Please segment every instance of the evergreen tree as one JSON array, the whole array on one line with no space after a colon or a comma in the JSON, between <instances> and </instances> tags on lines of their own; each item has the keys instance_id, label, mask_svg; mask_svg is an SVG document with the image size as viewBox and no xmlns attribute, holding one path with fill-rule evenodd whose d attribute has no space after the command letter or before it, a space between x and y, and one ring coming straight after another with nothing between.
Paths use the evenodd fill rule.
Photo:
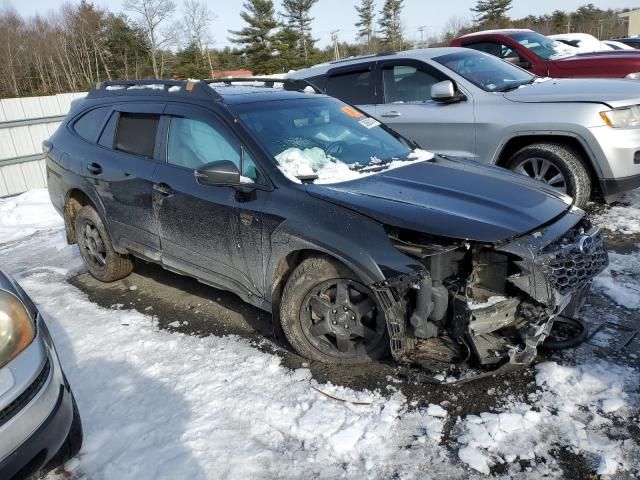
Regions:
<instances>
[{"instance_id":1,"label":"evergreen tree","mask_svg":"<svg viewBox=\"0 0 640 480\"><path fill-rule=\"evenodd\" d=\"M566 30L569 18L565 12L561 10L556 10L552 12L550 17L551 27L553 32L562 32Z\"/></svg>"},{"instance_id":2,"label":"evergreen tree","mask_svg":"<svg viewBox=\"0 0 640 480\"><path fill-rule=\"evenodd\" d=\"M313 39L311 33L311 24L314 18L310 17L310 10L318 0L283 0L282 5L284 9L284 16L287 20L290 27L296 30L298 34L299 51L303 56L305 63L307 63L314 46L316 40Z\"/></svg>"},{"instance_id":3,"label":"evergreen tree","mask_svg":"<svg viewBox=\"0 0 640 480\"><path fill-rule=\"evenodd\" d=\"M306 63L299 53L299 38L298 31L287 23L281 23L280 28L274 38L275 50L277 53L277 57L274 61L274 72L285 73L292 69L297 69L306 66Z\"/></svg>"},{"instance_id":4,"label":"evergreen tree","mask_svg":"<svg viewBox=\"0 0 640 480\"><path fill-rule=\"evenodd\" d=\"M403 46L402 28L401 23L400 16L403 6L404 0L385 0L382 11L380 13L380 18L378 22L382 39L384 45L396 51L402 50Z\"/></svg>"},{"instance_id":5,"label":"evergreen tree","mask_svg":"<svg viewBox=\"0 0 640 480\"><path fill-rule=\"evenodd\" d=\"M507 11L512 8L512 0L478 0L476 7L469 9L477 14L475 21L480 25L493 26L500 26L504 25L508 22Z\"/></svg>"},{"instance_id":6,"label":"evergreen tree","mask_svg":"<svg viewBox=\"0 0 640 480\"><path fill-rule=\"evenodd\" d=\"M229 38L230 41L243 45L241 50L242 54L247 57L248 62L254 73L270 73L273 66L274 40L274 35L273 30L279 25L274 17L275 13L272 0L247 0L243 5L244 11L241 12L241 18L249 25L237 31L228 31L236 38Z\"/></svg>"},{"instance_id":7,"label":"evergreen tree","mask_svg":"<svg viewBox=\"0 0 640 480\"><path fill-rule=\"evenodd\" d=\"M374 10L375 6L375 0L362 0L361 6L356 6L355 8L358 14L359 20L355 25L358 29L358 36L366 40L367 49L367 53L372 53L373 28L375 16Z\"/></svg>"},{"instance_id":8,"label":"evergreen tree","mask_svg":"<svg viewBox=\"0 0 640 480\"><path fill-rule=\"evenodd\" d=\"M148 61L151 49L145 31L140 27L136 25L123 15L118 16L112 15L107 23L106 48L109 53L109 67L115 79L145 78L152 76L153 72Z\"/></svg>"},{"instance_id":9,"label":"evergreen tree","mask_svg":"<svg viewBox=\"0 0 640 480\"><path fill-rule=\"evenodd\" d=\"M185 78L206 78L209 74L210 70L208 65L204 62L201 50L196 40L194 40L182 50L175 53L175 63L173 66L173 74L178 77Z\"/></svg>"}]
</instances>

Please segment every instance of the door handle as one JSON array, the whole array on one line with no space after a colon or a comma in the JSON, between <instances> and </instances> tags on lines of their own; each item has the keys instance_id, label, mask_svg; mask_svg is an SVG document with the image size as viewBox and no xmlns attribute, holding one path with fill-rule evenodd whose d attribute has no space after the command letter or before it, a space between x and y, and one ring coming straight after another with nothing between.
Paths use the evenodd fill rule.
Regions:
<instances>
[{"instance_id":1,"label":"door handle","mask_svg":"<svg viewBox=\"0 0 640 480\"><path fill-rule=\"evenodd\" d=\"M158 184L154 184L153 187L154 190L165 196L170 196L174 194L175 192L170 186L165 183L160 183Z\"/></svg>"},{"instance_id":2,"label":"door handle","mask_svg":"<svg viewBox=\"0 0 640 480\"><path fill-rule=\"evenodd\" d=\"M381 116L385 118L396 118L401 116L402 115L400 112L396 111L390 111L382 114Z\"/></svg>"},{"instance_id":3,"label":"door handle","mask_svg":"<svg viewBox=\"0 0 640 480\"><path fill-rule=\"evenodd\" d=\"M96 175L100 175L102 172L102 166L94 162L87 165L87 169L91 174Z\"/></svg>"}]
</instances>

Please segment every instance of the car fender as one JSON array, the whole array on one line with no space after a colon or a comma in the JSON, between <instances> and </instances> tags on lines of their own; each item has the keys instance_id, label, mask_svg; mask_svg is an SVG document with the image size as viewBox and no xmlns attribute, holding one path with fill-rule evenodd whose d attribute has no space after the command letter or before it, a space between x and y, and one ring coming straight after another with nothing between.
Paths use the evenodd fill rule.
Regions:
<instances>
[{"instance_id":1,"label":"car fender","mask_svg":"<svg viewBox=\"0 0 640 480\"><path fill-rule=\"evenodd\" d=\"M271 234L271 252L267 263L266 274L267 296L273 291L277 273L283 259L295 252L310 250L326 254L341 262L355 273L365 285L382 281L392 275L420 270L424 267L416 260L395 249L382 225L357 213L344 209L340 209L342 218L351 226L342 233L319 223L287 220L280 224ZM362 240L366 238L366 250L362 244ZM328 206L331 211L336 206ZM352 222L355 218L357 223Z\"/></svg>"},{"instance_id":2,"label":"car fender","mask_svg":"<svg viewBox=\"0 0 640 480\"><path fill-rule=\"evenodd\" d=\"M491 164L497 164L501 159L505 146L518 137L559 137L557 138L568 137L574 139L581 145L587 155L587 159L600 179L604 176L600 163L596 160L597 156L596 152L591 148L591 144L581 135L575 132L567 130L562 130L534 129L528 130L524 129L510 132L501 140L491 160Z\"/></svg>"}]
</instances>

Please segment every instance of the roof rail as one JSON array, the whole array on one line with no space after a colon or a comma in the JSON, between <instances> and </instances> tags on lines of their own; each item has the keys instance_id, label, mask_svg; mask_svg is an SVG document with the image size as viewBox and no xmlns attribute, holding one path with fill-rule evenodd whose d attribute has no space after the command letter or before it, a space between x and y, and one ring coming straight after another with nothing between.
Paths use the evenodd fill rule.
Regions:
<instances>
[{"instance_id":1,"label":"roof rail","mask_svg":"<svg viewBox=\"0 0 640 480\"><path fill-rule=\"evenodd\" d=\"M393 51L388 51L372 54L358 55L352 56L337 60L330 61L329 64L337 64L346 63L355 60L365 59L369 58L374 59L372 58L387 56L395 54L399 52Z\"/></svg>"},{"instance_id":2,"label":"roof rail","mask_svg":"<svg viewBox=\"0 0 640 480\"><path fill-rule=\"evenodd\" d=\"M317 93L324 93L310 82L303 79L277 78L269 77L228 77L230 78L210 79L202 81L208 84L222 83L229 85L244 83L263 83L265 88L274 88L276 84L282 84L282 88L288 91L303 91L308 87L312 88Z\"/></svg>"},{"instance_id":3,"label":"roof rail","mask_svg":"<svg viewBox=\"0 0 640 480\"><path fill-rule=\"evenodd\" d=\"M156 95L161 94L197 97L218 100L222 100L222 97L205 83L198 80L118 80L112 81L99 82L88 92L87 99L126 95L131 96Z\"/></svg>"}]
</instances>

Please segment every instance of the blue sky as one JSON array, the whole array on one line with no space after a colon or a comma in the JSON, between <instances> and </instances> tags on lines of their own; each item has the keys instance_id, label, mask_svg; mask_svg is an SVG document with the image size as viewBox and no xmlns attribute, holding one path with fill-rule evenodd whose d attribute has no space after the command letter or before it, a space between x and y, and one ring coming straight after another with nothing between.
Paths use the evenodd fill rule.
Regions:
<instances>
[{"instance_id":1,"label":"blue sky","mask_svg":"<svg viewBox=\"0 0 640 480\"><path fill-rule=\"evenodd\" d=\"M425 26L428 32L440 32L448 19L454 16L463 17L471 17L470 7L476 4L476 0L405 0L405 6L402 18L406 36L410 38L419 38L418 27ZM356 30L353 25L356 20L354 5L359 4L359 0L319 0L312 10L312 15L315 19L313 26L314 37L320 39L321 46L329 43L329 35L332 30L339 29L340 38L346 40L354 40ZM601 8L640 8L640 0L515 0L510 15L514 17L520 17L532 14L549 13L555 9L571 10L590 2ZM213 46L220 47L228 44L227 30L240 28L243 23L239 16L242 6L243 0L205 0L213 12L217 15L217 20L211 25L211 32L215 41ZM66 0L2 0L5 5L11 5L19 12L25 15L37 13L44 15L61 5ZM122 10L122 0L92 0L95 4L108 8L116 13ZM179 9L183 0L174 0ZM377 0L378 10L384 0ZM280 0L275 0L276 6L279 10ZM80 0L70 0L74 3Z\"/></svg>"}]
</instances>

